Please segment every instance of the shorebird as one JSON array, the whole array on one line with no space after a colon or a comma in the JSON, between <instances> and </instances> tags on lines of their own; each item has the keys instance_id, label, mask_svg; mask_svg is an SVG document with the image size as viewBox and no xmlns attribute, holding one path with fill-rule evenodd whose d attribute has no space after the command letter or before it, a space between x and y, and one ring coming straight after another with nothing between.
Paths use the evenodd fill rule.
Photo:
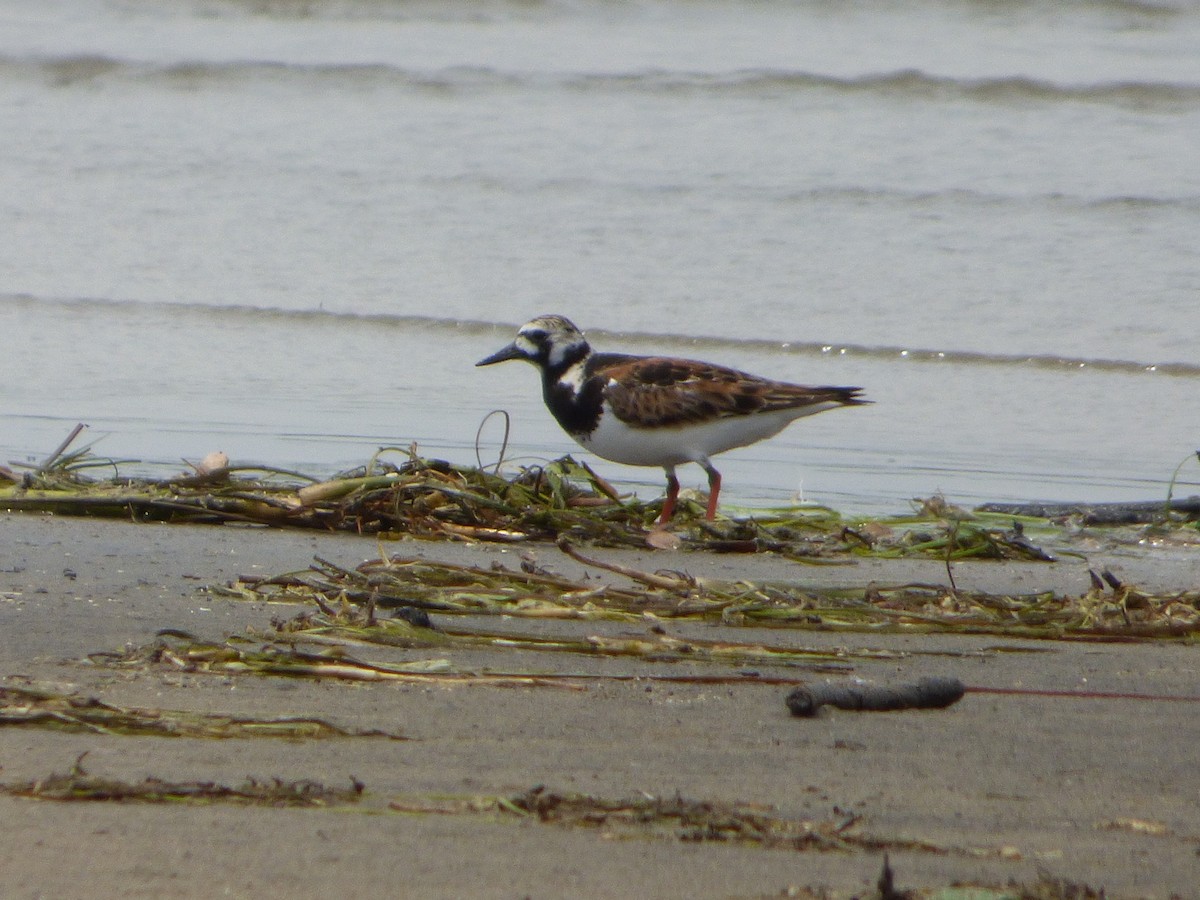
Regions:
<instances>
[{"instance_id":1,"label":"shorebird","mask_svg":"<svg viewBox=\"0 0 1200 900\"><path fill-rule=\"evenodd\" d=\"M706 518L715 518L722 477L710 461L714 455L772 437L796 419L839 407L866 404L858 387L802 386L760 377L723 366L695 360L594 352L581 331L570 321L560 315L542 315L521 326L513 342L475 364L482 367L510 360L525 360L541 371L544 402L562 428L585 449L607 460L629 465L663 467L667 478L667 492L658 525L665 525L674 513L679 490L676 467L693 461L707 472L709 488Z\"/></svg>"}]
</instances>

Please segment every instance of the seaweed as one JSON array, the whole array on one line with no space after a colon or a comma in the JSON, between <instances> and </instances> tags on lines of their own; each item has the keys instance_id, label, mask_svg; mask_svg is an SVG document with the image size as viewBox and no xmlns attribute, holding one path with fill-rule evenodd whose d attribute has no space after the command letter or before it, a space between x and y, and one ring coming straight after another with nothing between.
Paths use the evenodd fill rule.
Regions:
<instances>
[{"instance_id":1,"label":"seaweed","mask_svg":"<svg viewBox=\"0 0 1200 900\"><path fill-rule=\"evenodd\" d=\"M478 650L528 651L632 658L654 663L699 662L736 666L768 665L806 668L813 671L843 671L846 660L856 655L855 651L799 648L758 642L749 643L725 640L683 639L666 634L662 628L653 628L646 634L568 636L524 633L511 629L493 633L479 627L455 627L445 623L435 631L414 626L403 617L371 621L359 610L349 605L334 613L303 613L291 619L274 621L277 635L301 642L312 642L337 646L356 644L409 648L433 647L443 652ZM871 658L879 658L879 651L868 651Z\"/></svg>"},{"instance_id":2,"label":"seaweed","mask_svg":"<svg viewBox=\"0 0 1200 900\"><path fill-rule=\"evenodd\" d=\"M953 854L978 858L1008 858L1012 852L1007 848L951 847L920 839L873 835L863 831L863 818L857 814L835 810L834 817L817 820L789 817L770 805L734 801L692 800L677 794L661 796L644 793L634 797L608 798L582 793L558 791L540 784L520 793L501 796L449 797L398 797L390 800L389 809L406 814L486 815L569 828L594 829L608 836L671 839L688 843L722 843L748 845L773 850L843 852L906 851L939 855Z\"/></svg>"},{"instance_id":3,"label":"seaweed","mask_svg":"<svg viewBox=\"0 0 1200 900\"><path fill-rule=\"evenodd\" d=\"M774 552L802 561L849 555L931 556L948 559L1050 559L1049 555L1031 543L1011 517L962 512L938 497L916 502L916 513L880 519L847 519L826 507L811 505L755 510L751 515L705 521L703 504L684 496L669 533L654 527L662 500L646 503L622 496L587 465L567 456L542 465L522 467L510 478L492 470L419 457L415 448L383 448L365 465L326 480L278 468L230 466L223 454L214 454L184 472L157 479L121 475L123 461L94 458L89 447L67 452L82 425L44 462L22 475L6 469L8 485L0 482L0 509L186 523L255 525L463 541L525 542L567 539L611 546L674 547L720 553ZM112 478L98 479L84 473L95 468L113 470ZM399 465L381 458L388 453L404 454Z\"/></svg>"},{"instance_id":4,"label":"seaweed","mask_svg":"<svg viewBox=\"0 0 1200 900\"><path fill-rule=\"evenodd\" d=\"M80 755L68 772L54 774L28 782L0 784L0 793L26 798L64 802L115 802L209 804L215 803L275 807L329 807L357 803L362 797L365 785L352 778L350 788L332 788L311 780L287 781L277 778L266 780L249 779L240 785L233 787L207 781L167 781L152 776L135 783L90 774L81 766L86 753Z\"/></svg>"},{"instance_id":5,"label":"seaweed","mask_svg":"<svg viewBox=\"0 0 1200 900\"><path fill-rule=\"evenodd\" d=\"M376 730L347 730L321 719L289 716L265 718L231 716L187 711L122 707L104 702L94 697L78 697L40 688L4 686L0 688L0 727L32 727L79 733L220 739L249 738L319 739L337 737L381 737L393 740L406 740L402 735Z\"/></svg>"},{"instance_id":6,"label":"seaweed","mask_svg":"<svg viewBox=\"0 0 1200 900\"><path fill-rule=\"evenodd\" d=\"M568 457L540 467L523 468L512 480L478 468L419 458L412 447L400 465L380 461L378 453L366 466L323 480L286 470L263 467L192 467L194 471L159 479L115 476L101 481L82 474L84 468L108 467L117 472L119 461L93 459L88 447L68 455L63 452L75 433L49 459L0 491L0 507L12 510L211 524L242 523L375 534L402 533L421 537L510 541L543 539L568 530L616 543L636 541L654 513L635 501L618 503L591 470Z\"/></svg>"},{"instance_id":7,"label":"seaweed","mask_svg":"<svg viewBox=\"0 0 1200 900\"><path fill-rule=\"evenodd\" d=\"M96 651L87 656L91 664L108 668L143 670L148 669L173 669L190 673L232 675L259 675L369 682L440 683L488 684L497 686L550 687L578 689L576 685L552 678L527 675L494 675L483 673L455 671L446 659L436 659L394 664L367 661L348 656L339 645L320 653L307 652L281 643L258 643L244 636L218 642L202 641L184 632L165 630L151 646L129 647L119 651Z\"/></svg>"},{"instance_id":8,"label":"seaweed","mask_svg":"<svg viewBox=\"0 0 1200 900\"><path fill-rule=\"evenodd\" d=\"M262 579L243 579L215 592L242 599L296 602L315 606L325 618L287 626L289 632L338 628L345 637L352 618L348 610L409 609L452 615L496 615L548 619L608 619L630 621L689 619L715 621L725 624L840 630L977 633L1029 638L1095 640L1183 638L1200 633L1200 589L1153 593L1122 582L1109 572L1093 573L1091 587L1079 595L1046 592L1003 594L960 590L951 585L913 583L836 588L694 578L684 573L644 573L586 557L566 541L558 546L578 561L630 578L632 586L575 580L536 569L516 571L496 563L488 568L442 563L416 558L384 558L368 561L350 570L317 558L308 570ZM365 640L373 621L367 615L355 636ZM376 626L376 636L403 629L403 625ZM422 640L435 641L426 631Z\"/></svg>"}]
</instances>

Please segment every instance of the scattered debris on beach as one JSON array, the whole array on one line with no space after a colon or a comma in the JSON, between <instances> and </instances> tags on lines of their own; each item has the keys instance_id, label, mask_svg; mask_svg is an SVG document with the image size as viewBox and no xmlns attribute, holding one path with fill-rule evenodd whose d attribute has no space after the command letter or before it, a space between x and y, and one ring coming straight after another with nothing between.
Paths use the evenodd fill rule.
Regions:
<instances>
[{"instance_id":1,"label":"scattered debris on beach","mask_svg":"<svg viewBox=\"0 0 1200 900\"><path fill-rule=\"evenodd\" d=\"M1200 631L1200 589L1154 594L1122 582L1109 572L1093 573L1091 587L1078 595L1044 592L1022 595L959 590L950 585L908 583L847 588L803 588L796 585L698 579L684 573L642 572L589 558L562 541L560 547L577 561L621 576L632 583L615 585L601 578L572 579L530 566L517 571L498 564L485 568L398 557L368 561L351 570L317 558L307 570L259 579L246 576L226 587L211 586L215 594L249 600L301 603L315 608L302 622L286 625L286 631L345 629L353 625L357 640L404 626L374 621L374 610L413 610L427 613L489 615L549 619L611 619L631 621L697 619L729 625L759 625L826 630L981 633L1027 638L1097 640L1186 637Z\"/></svg>"},{"instance_id":2,"label":"scattered debris on beach","mask_svg":"<svg viewBox=\"0 0 1200 900\"><path fill-rule=\"evenodd\" d=\"M154 644L143 647L129 647L119 651L100 651L89 654L87 662L101 667L133 670L167 668L182 672L227 675L261 675L302 678L319 678L366 682L394 682L451 684L457 682L503 686L579 688L575 685L552 678L520 675L491 675L483 673L454 671L446 659L425 659L404 663L382 663L359 660L348 655L342 647L331 647L322 653L307 652L290 645L269 642L258 643L243 635L219 642L202 641L183 632L165 629Z\"/></svg>"},{"instance_id":3,"label":"scattered debris on beach","mask_svg":"<svg viewBox=\"0 0 1200 900\"><path fill-rule=\"evenodd\" d=\"M389 804L390 810L409 814L470 815L531 821L553 826L595 830L607 837L672 839L688 843L735 843L769 849L804 851L904 851L920 853L965 855L974 858L1021 858L1016 848L952 847L917 838L890 837L864 832L862 816L835 808L831 816L818 820L789 817L770 805L756 803L694 800L677 795L661 796L647 794L623 798L608 798L582 793L558 791L539 785L514 795L428 798L419 796L396 797Z\"/></svg>"},{"instance_id":4,"label":"scattered debris on beach","mask_svg":"<svg viewBox=\"0 0 1200 900\"><path fill-rule=\"evenodd\" d=\"M943 709L956 703L965 695L966 687L957 677L927 676L912 684L822 683L798 687L788 695L785 702L792 714L799 717L815 717L824 706L853 711L894 711L912 709Z\"/></svg>"},{"instance_id":5,"label":"scattered debris on beach","mask_svg":"<svg viewBox=\"0 0 1200 900\"><path fill-rule=\"evenodd\" d=\"M388 803L391 810L411 814L461 814L511 817L559 826L597 829L610 836L670 837L687 842L730 842L785 849L847 850L860 849L864 839L858 831L860 817L850 814L820 822L782 816L772 807L760 804L691 800L678 796L642 796L612 799L581 793L555 791L539 785L521 793L505 796L449 798L399 797Z\"/></svg>"},{"instance_id":6,"label":"scattered debris on beach","mask_svg":"<svg viewBox=\"0 0 1200 900\"><path fill-rule=\"evenodd\" d=\"M33 799L66 802L117 802L209 804L218 802L269 807L319 807L342 806L357 803L362 797L364 785L352 778L350 788L333 788L310 780L288 781L277 778L266 780L249 779L239 786L231 787L207 781L170 781L149 777L135 783L90 774L81 765L86 753L80 756L68 772L53 774L27 782L0 784L0 793Z\"/></svg>"},{"instance_id":7,"label":"scattered debris on beach","mask_svg":"<svg viewBox=\"0 0 1200 900\"><path fill-rule=\"evenodd\" d=\"M381 737L393 740L405 740L403 736L385 731L344 729L322 719L286 716L263 718L234 716L175 710L120 707L90 696L80 697L34 686L0 686L0 727L35 727L67 732L130 736L150 736L223 739L238 738L280 738L294 740L339 737Z\"/></svg>"},{"instance_id":8,"label":"scattered debris on beach","mask_svg":"<svg viewBox=\"0 0 1200 900\"><path fill-rule=\"evenodd\" d=\"M691 800L680 795L660 796L644 793L634 797L614 799L582 793L558 791L539 785L517 794L459 797L420 795L393 797L384 808L365 811L401 816L446 815L485 817L498 821L533 822L554 827L589 830L609 839L671 840L691 844L703 843L734 844L769 850L885 854L878 895L887 899L911 896L895 890L889 853L907 853L1018 861L1025 855L1015 846L957 846L911 836L897 836L868 832L862 814L834 807L826 818L812 819L787 816L771 805L738 801ZM67 771L27 781L0 783L0 794L40 801L90 803L197 805L227 805L336 811L362 807L366 785L352 776L348 788L331 787L312 780L250 779L235 787L202 780L176 781L149 776L135 782L91 774L83 768L84 752ZM1025 886L1011 881L1003 887L979 883L950 889L983 898L1025 897L1038 900L1065 900L1069 898L1103 898L1104 892L1044 875L1037 883ZM827 892L795 894L799 896L828 897Z\"/></svg>"},{"instance_id":9,"label":"scattered debris on beach","mask_svg":"<svg viewBox=\"0 0 1200 900\"><path fill-rule=\"evenodd\" d=\"M1055 538L1095 520L1097 506L1070 508L987 506L968 512L937 496L914 501L911 513L879 518L847 518L826 507L812 504L757 510L748 515L706 522L701 499L683 497L672 533L653 528L662 502L623 497L588 466L568 456L543 465L520 467L511 478L498 473L499 467L466 466L419 456L416 448L382 448L366 465L325 480L285 469L231 466L225 453L213 452L181 472L158 478L122 474L134 461L95 457L89 447L71 450L78 428L42 464L0 468L0 509L150 521L307 528L392 537L516 543L567 539L608 546L667 547L723 553L773 552L803 561L841 556L928 557L941 559L1052 560L1036 538ZM1105 511L1105 522L1148 522L1162 534L1185 525L1194 539L1200 503L1194 498L1160 504L1123 504ZM399 455L399 464L384 458Z\"/></svg>"},{"instance_id":10,"label":"scattered debris on beach","mask_svg":"<svg viewBox=\"0 0 1200 900\"><path fill-rule=\"evenodd\" d=\"M354 681L584 690L589 682L605 679L740 684L808 684L791 673L851 674L857 661L904 657L903 653L877 648L808 648L786 639L770 642L674 636L665 627L672 622L703 621L798 630L981 634L1027 639L1102 641L1193 639L1200 630L1200 589L1158 597L1124 584L1106 571L1081 595L997 596L925 584L803 591L791 586L707 581L680 574L624 572L635 585L617 587L538 572L444 564L418 559L380 559L349 570L319 559L305 572L237 582L216 592L232 598L309 606L289 617L275 616L268 631L253 630L214 643L174 629L163 629L153 645L89 653L89 664L126 670L166 670L197 674L250 675ZM607 675L524 665L522 671L481 671L472 656L457 664L453 658L488 650L618 657L653 664L688 662L691 673L668 676L647 671ZM616 620L647 626L635 633L608 635L547 628L554 620ZM910 706L947 706L962 695L962 685L953 679L933 687L919 682ZM827 702L846 708L894 708L892 692L883 699L824 695L809 704L814 709ZM372 660L350 654L351 647L372 648L381 653L416 652L419 658ZM541 621L533 632L508 624L498 632L485 625L489 616Z\"/></svg>"}]
</instances>

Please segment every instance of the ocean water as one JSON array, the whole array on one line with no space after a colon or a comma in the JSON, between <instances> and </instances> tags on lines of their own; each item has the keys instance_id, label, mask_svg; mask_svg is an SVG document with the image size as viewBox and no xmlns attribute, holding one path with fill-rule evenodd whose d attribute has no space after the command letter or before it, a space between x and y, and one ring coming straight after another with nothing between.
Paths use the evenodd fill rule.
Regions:
<instances>
[{"instance_id":1,"label":"ocean water","mask_svg":"<svg viewBox=\"0 0 1200 900\"><path fill-rule=\"evenodd\" d=\"M921 0L885 4L770 0L411 0L0 0L0 461L41 460L80 421L97 454L161 469L221 448L234 460L331 474L391 445L463 462L495 462L502 438L497 408L512 419L507 459L524 464L579 451L548 417L529 367L473 368L530 316L548 311L570 315L600 348L700 357L795 382L861 385L875 405L804 419L775 439L719 458L729 504L752 507L809 498L851 511L897 512L938 491L955 501L1156 499L1200 440L1200 12L1194 2ZM589 460L621 486L650 498L662 489L662 473ZM1182 467L1176 494L1197 493L1200 463ZM684 485L702 485L703 472L683 469Z\"/></svg>"}]
</instances>

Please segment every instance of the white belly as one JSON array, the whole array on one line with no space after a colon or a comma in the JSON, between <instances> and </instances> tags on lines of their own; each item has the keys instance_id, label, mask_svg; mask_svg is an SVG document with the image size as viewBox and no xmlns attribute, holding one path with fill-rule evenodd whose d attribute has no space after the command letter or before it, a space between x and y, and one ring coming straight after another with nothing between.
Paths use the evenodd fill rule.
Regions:
<instances>
[{"instance_id":1,"label":"white belly","mask_svg":"<svg viewBox=\"0 0 1200 900\"><path fill-rule=\"evenodd\" d=\"M775 435L797 418L837 407L837 402L804 408L718 419L706 423L666 428L633 428L608 412L603 414L597 427L590 435L573 435L577 442L587 450L603 458L627 465L667 467L705 460L712 456L734 448L748 445Z\"/></svg>"}]
</instances>

